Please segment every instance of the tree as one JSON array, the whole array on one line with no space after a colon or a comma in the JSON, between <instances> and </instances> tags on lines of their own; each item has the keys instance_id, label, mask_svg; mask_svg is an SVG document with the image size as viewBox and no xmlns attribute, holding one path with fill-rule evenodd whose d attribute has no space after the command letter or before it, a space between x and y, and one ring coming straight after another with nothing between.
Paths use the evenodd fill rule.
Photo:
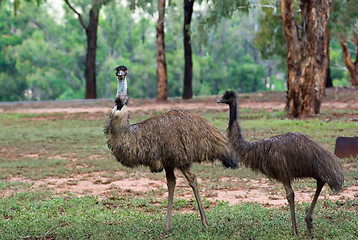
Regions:
<instances>
[{"instance_id":1,"label":"tree","mask_svg":"<svg viewBox=\"0 0 358 240\"><path fill-rule=\"evenodd\" d=\"M355 31L353 31L353 36L354 36L353 40L353 44L354 44L356 51L355 58L354 62L351 58L351 57L348 46L347 40L342 34L341 38L341 41L340 41L342 49L344 61L350 76L352 86L358 86L358 33Z\"/></svg>"},{"instance_id":2,"label":"tree","mask_svg":"<svg viewBox=\"0 0 358 240\"><path fill-rule=\"evenodd\" d=\"M193 69L192 52L190 31L191 29L191 22L193 11L194 0L184 0L184 17L183 34L184 56L185 61L184 74L183 89L183 93L182 95L183 99L188 99L192 98L193 94L192 84L193 76Z\"/></svg>"},{"instance_id":3,"label":"tree","mask_svg":"<svg viewBox=\"0 0 358 240\"><path fill-rule=\"evenodd\" d=\"M157 100L162 101L166 101L168 97L167 76L167 68L165 56L165 50L164 29L165 7L165 0L158 0L158 19L156 28L157 36L157 87L158 93Z\"/></svg>"},{"instance_id":4,"label":"tree","mask_svg":"<svg viewBox=\"0 0 358 240\"><path fill-rule=\"evenodd\" d=\"M357 25L358 17L358 13L357 9L358 5L358 0L352 0L350 1L333 1L332 10L333 8L330 24L330 28L334 36L338 38L340 43L343 55L343 59L350 76L351 84L353 86L358 86L358 23ZM355 60L352 59L350 52L350 47L355 48Z\"/></svg>"},{"instance_id":5,"label":"tree","mask_svg":"<svg viewBox=\"0 0 358 240\"><path fill-rule=\"evenodd\" d=\"M327 51L326 53L328 41L326 35L326 28L330 13L331 0L325 1L313 1L301 0L299 8L300 8L301 25L299 26L296 20L294 9L294 0L282 0L280 3L281 14L283 23L287 49L287 109L289 114L294 117L304 117L313 114L319 114L321 102L324 91L324 81L326 77L328 64Z\"/></svg>"},{"instance_id":6,"label":"tree","mask_svg":"<svg viewBox=\"0 0 358 240\"><path fill-rule=\"evenodd\" d=\"M96 85L96 62L97 40L97 36L99 13L102 5L104 5L111 0L93 0L89 12L89 19L87 25L84 21L82 16L69 2L69 0L65 0L65 2L70 9L77 15L80 23L82 27L85 31L87 39L87 51L85 63L85 74L86 84L85 99L93 99L97 98Z\"/></svg>"}]
</instances>

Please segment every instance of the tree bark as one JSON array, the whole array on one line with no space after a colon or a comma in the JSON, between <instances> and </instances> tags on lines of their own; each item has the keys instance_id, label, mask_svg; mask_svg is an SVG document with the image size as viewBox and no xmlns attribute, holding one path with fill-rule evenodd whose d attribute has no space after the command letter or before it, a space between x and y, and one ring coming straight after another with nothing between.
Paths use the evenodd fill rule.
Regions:
<instances>
[{"instance_id":1,"label":"tree bark","mask_svg":"<svg viewBox=\"0 0 358 240\"><path fill-rule=\"evenodd\" d=\"M354 41L355 43L356 53L356 57L355 62L352 62L351 56L350 55L346 38L343 36L341 36L341 40L340 41L342 49L343 55L343 57L345 64L350 76L351 84L353 86L358 86L358 37L355 37Z\"/></svg>"},{"instance_id":2,"label":"tree bark","mask_svg":"<svg viewBox=\"0 0 358 240\"><path fill-rule=\"evenodd\" d=\"M87 45L87 50L85 66L86 89L85 96L86 99L93 99L97 98L96 89L96 59L97 39L97 35L99 12L94 12L96 11L92 8L90 11L89 16L89 23L87 29L86 27Z\"/></svg>"},{"instance_id":3,"label":"tree bark","mask_svg":"<svg viewBox=\"0 0 358 240\"><path fill-rule=\"evenodd\" d=\"M96 61L97 39L97 34L99 14L100 8L104 1L93 0L93 3L89 13L89 21L88 25L85 24L80 13L69 3L69 0L65 0L65 2L68 6L78 17L80 23L83 29L85 30L87 39L87 51L85 63L85 76L86 84L85 99L93 99L97 98L96 89Z\"/></svg>"},{"instance_id":4,"label":"tree bark","mask_svg":"<svg viewBox=\"0 0 358 240\"><path fill-rule=\"evenodd\" d=\"M165 49L164 32L164 28L165 6L165 0L158 0L158 20L156 29L157 35L157 87L158 93L157 100L162 101L166 101L168 97L167 78L167 69L165 55Z\"/></svg>"},{"instance_id":5,"label":"tree bark","mask_svg":"<svg viewBox=\"0 0 358 240\"><path fill-rule=\"evenodd\" d=\"M183 96L182 94L183 99L191 99L193 95L192 85L193 75L192 51L191 42L190 30L191 26L191 22L193 10L194 0L184 0L184 19L183 34L184 54L185 64L184 73L183 92Z\"/></svg>"},{"instance_id":6,"label":"tree bark","mask_svg":"<svg viewBox=\"0 0 358 240\"><path fill-rule=\"evenodd\" d=\"M326 39L327 37L326 45L327 61L328 61L327 65L328 65L326 72L325 84L325 88L331 88L333 87L333 83L330 70L330 52L329 48L330 40L330 32L327 27L326 32Z\"/></svg>"},{"instance_id":7,"label":"tree bark","mask_svg":"<svg viewBox=\"0 0 358 240\"><path fill-rule=\"evenodd\" d=\"M294 15L293 6L293 0L282 0L280 4L281 12L287 47L287 84L288 88L287 93L287 109L290 116L297 117L305 117L310 115L319 113L322 98L324 91L324 85L327 72L328 62L326 47L328 43L325 34L327 24L330 12L331 0L318 0L316 1L302 0L300 4L302 23L299 29Z\"/></svg>"}]
</instances>

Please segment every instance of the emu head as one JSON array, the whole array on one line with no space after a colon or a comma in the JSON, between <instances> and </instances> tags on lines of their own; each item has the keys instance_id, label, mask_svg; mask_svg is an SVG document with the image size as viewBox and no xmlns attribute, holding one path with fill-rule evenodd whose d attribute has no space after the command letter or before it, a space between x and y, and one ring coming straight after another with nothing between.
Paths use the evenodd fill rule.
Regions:
<instances>
[{"instance_id":1,"label":"emu head","mask_svg":"<svg viewBox=\"0 0 358 240\"><path fill-rule=\"evenodd\" d=\"M118 81L124 80L126 78L127 74L127 67L126 67L122 65L118 66L115 70L116 70L116 74Z\"/></svg>"},{"instance_id":2,"label":"emu head","mask_svg":"<svg viewBox=\"0 0 358 240\"><path fill-rule=\"evenodd\" d=\"M229 105L237 101L237 96L235 92L233 91L226 91L223 95L218 101L218 103L222 103L229 104Z\"/></svg>"}]
</instances>

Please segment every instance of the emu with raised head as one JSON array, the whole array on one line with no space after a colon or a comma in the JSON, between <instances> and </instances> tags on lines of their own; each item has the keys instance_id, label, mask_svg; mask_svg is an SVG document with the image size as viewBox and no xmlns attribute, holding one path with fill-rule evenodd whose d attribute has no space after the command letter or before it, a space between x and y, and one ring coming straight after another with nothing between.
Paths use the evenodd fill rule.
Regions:
<instances>
[{"instance_id":1,"label":"emu with raised head","mask_svg":"<svg viewBox=\"0 0 358 240\"><path fill-rule=\"evenodd\" d=\"M218 102L228 104L229 106L229 125L227 131L229 142L236 151L239 162L253 170L260 172L272 179L275 179L283 183L286 191L286 196L290 206L292 226L293 233L297 235L297 231L294 202L294 192L291 186L291 182L295 179L300 178L314 178L317 182L317 188L313 200L305 218L306 224L311 234L313 226L312 219L312 214L317 200L323 186L327 183L331 189L338 192L342 189L344 178L340 161L335 155L311 138L304 134L295 132L286 133L254 142L249 142L244 139L238 119L237 94L232 91L226 91L222 97Z\"/></svg>"},{"instance_id":2,"label":"emu with raised head","mask_svg":"<svg viewBox=\"0 0 358 240\"><path fill-rule=\"evenodd\" d=\"M228 144L227 137L214 127L210 122L199 116L186 111L174 110L158 115L134 124L129 124L129 114L127 108L127 100L128 102L126 77L127 75L127 68L123 66L116 67L116 73L118 84L117 94L115 100L116 104L109 117L105 125L104 131L107 138L108 147L119 162L128 167L133 167L141 165L148 166L152 172L159 172L165 169L168 189L168 200L166 230L170 230L172 225L172 218L173 196L176 180L174 173L174 169L178 169L183 173L194 193L198 206L202 223L205 227L209 225L200 199L196 176L191 172L190 168L193 163L210 162L220 159L224 166L234 168L238 167L237 159Z\"/></svg>"}]
</instances>

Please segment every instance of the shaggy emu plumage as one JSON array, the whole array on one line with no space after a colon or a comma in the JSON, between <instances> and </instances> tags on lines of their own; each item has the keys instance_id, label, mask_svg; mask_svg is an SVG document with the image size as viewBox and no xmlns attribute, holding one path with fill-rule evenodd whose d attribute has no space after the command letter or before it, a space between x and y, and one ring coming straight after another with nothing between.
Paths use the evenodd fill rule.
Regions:
<instances>
[{"instance_id":1,"label":"shaggy emu plumage","mask_svg":"<svg viewBox=\"0 0 358 240\"><path fill-rule=\"evenodd\" d=\"M297 235L294 201L294 192L291 186L291 182L295 179L300 178L313 178L317 180L317 188L313 200L305 218L308 229L311 233L313 228L312 215L316 202L321 190L325 183L329 185L331 189L337 192L341 190L344 180L341 164L338 158L311 138L301 133L291 132L254 142L246 141L242 135L240 125L237 118L237 95L232 91L227 91L218 102L228 104L230 108L230 113L228 131L229 142L236 151L239 161L253 170L263 173L271 179L275 179L283 183L286 191L286 196L290 206L293 233Z\"/></svg>"},{"instance_id":2,"label":"shaggy emu plumage","mask_svg":"<svg viewBox=\"0 0 358 240\"><path fill-rule=\"evenodd\" d=\"M129 124L129 114L127 110L126 103L127 99L126 94L127 88L121 86L126 86L126 79L127 69L123 66L117 67L118 88L116 100L116 105L110 115L105 125L104 131L107 138L108 147L119 162L128 167L135 167L141 165L148 166L152 172L159 172L165 169L168 189L168 200L166 229L170 231L172 224L172 218L173 196L176 180L174 173L174 169L179 169L184 175L193 190L198 206L203 226L208 226L207 219L200 199L196 176L190 170L191 165L195 162L201 163L207 161L221 160L225 167L237 168L238 164L237 160L228 146L227 137L214 127L210 122L199 116L185 111L173 110L134 124Z\"/></svg>"}]
</instances>

